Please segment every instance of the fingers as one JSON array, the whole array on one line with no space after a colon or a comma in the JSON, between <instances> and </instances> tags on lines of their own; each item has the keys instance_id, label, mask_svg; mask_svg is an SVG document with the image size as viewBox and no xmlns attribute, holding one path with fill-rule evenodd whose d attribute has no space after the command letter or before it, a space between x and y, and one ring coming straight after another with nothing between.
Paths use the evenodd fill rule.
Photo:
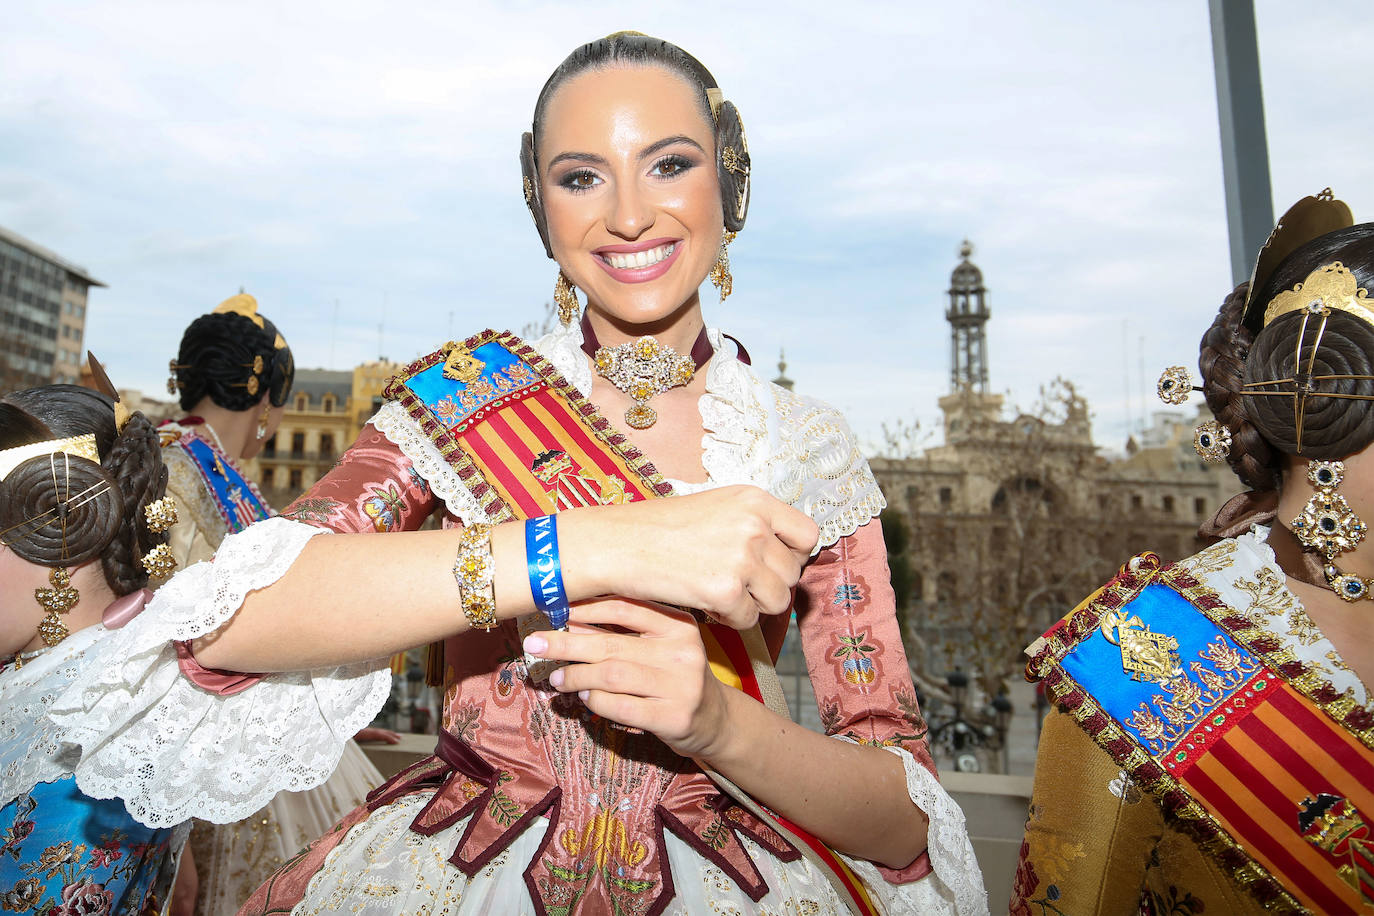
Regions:
<instances>
[{"instance_id":1,"label":"fingers","mask_svg":"<svg viewBox=\"0 0 1374 916\"><path fill-rule=\"evenodd\" d=\"M819 530L815 522L804 513L791 506L775 499L769 518L770 524L778 539L794 551L799 553L803 560L809 557L816 546L819 536Z\"/></svg>"}]
</instances>

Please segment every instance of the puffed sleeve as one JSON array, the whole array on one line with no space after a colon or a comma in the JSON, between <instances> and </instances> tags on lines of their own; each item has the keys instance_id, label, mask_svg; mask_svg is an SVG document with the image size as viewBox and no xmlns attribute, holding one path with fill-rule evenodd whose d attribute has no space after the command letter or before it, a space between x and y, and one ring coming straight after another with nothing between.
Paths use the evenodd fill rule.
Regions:
<instances>
[{"instance_id":1,"label":"puffed sleeve","mask_svg":"<svg viewBox=\"0 0 1374 916\"><path fill-rule=\"evenodd\" d=\"M281 515L224 538L213 560L183 569L161 588L138 617L110 635L109 667L84 674L54 705L49 715L64 731L64 740L81 748L75 775L81 790L96 798L121 797L134 818L153 826L173 825L190 817L224 823L237 821L257 811L281 790L308 790L324 781L337 765L345 743L372 720L390 693L391 681L388 659L236 680L231 690L204 676L183 648L180 660L176 646L215 631L233 617L249 593L270 586L286 573L310 538L335 532L390 531L419 526L436 506L428 485L398 447L370 425L333 470Z\"/></svg>"},{"instance_id":2,"label":"puffed sleeve","mask_svg":"<svg viewBox=\"0 0 1374 916\"><path fill-rule=\"evenodd\" d=\"M927 851L905 868L895 869L855 860L854 865L872 887L875 878L889 886L893 911L986 913L986 898L961 809L939 784L894 611L894 599L881 527L873 520L821 550L803 572L795 602L798 624L822 724L827 734L864 745L879 746L903 758L909 797L930 820Z\"/></svg>"},{"instance_id":3,"label":"puffed sleeve","mask_svg":"<svg viewBox=\"0 0 1374 916\"><path fill-rule=\"evenodd\" d=\"M418 529L435 509L437 501L429 484L402 450L369 422L362 430L357 440L326 475L282 512L283 516L341 533L382 532Z\"/></svg>"}]
</instances>

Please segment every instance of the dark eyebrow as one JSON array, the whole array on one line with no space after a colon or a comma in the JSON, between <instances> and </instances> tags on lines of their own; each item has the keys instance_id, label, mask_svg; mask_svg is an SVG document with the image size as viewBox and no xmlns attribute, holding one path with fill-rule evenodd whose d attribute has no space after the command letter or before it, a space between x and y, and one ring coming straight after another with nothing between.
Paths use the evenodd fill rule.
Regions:
<instances>
[{"instance_id":1,"label":"dark eyebrow","mask_svg":"<svg viewBox=\"0 0 1374 916\"><path fill-rule=\"evenodd\" d=\"M592 153L576 152L564 152L554 156L545 169L550 172L559 164L566 161L578 162L607 168L609 162L603 157ZM639 155L640 160L651 157L665 148L676 144L683 143L690 145L704 156L705 152L701 145L691 138L684 135L675 135L657 141L644 148Z\"/></svg>"},{"instance_id":2,"label":"dark eyebrow","mask_svg":"<svg viewBox=\"0 0 1374 916\"><path fill-rule=\"evenodd\" d=\"M640 154L640 160L650 157L665 148L680 143L686 143L704 155L705 151L696 141L684 135L678 135L662 139L646 147Z\"/></svg>"}]
</instances>

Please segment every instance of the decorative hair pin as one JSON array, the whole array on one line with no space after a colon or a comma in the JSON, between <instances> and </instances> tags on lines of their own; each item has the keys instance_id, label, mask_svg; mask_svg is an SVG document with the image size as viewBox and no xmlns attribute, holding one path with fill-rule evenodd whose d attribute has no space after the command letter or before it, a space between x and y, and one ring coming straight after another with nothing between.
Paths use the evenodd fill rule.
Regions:
<instances>
[{"instance_id":1,"label":"decorative hair pin","mask_svg":"<svg viewBox=\"0 0 1374 916\"><path fill-rule=\"evenodd\" d=\"M1194 447L1199 456L1208 462L1223 462L1229 457L1232 440L1232 431L1215 419L1200 424L1195 430ZM1164 370L1157 383L1157 394L1164 403L1175 406L1184 405L1194 391L1203 391L1202 387L1192 384L1189 371L1184 366L1173 366Z\"/></svg>"},{"instance_id":2,"label":"decorative hair pin","mask_svg":"<svg viewBox=\"0 0 1374 916\"><path fill-rule=\"evenodd\" d=\"M1294 354L1294 375L1283 378L1262 380L1244 384L1241 391L1248 396L1279 396L1292 398L1296 433L1296 453L1301 454L1305 409L1308 398L1325 398L1359 400L1374 400L1374 395L1318 391L1317 382L1333 380L1371 380L1374 376L1345 374L1314 375L1318 350L1333 310L1346 312L1374 327L1374 303L1366 304L1368 291L1358 287L1354 275L1339 262L1331 262L1312 271L1304 281L1274 297L1265 310L1263 324L1267 326L1280 316L1301 311L1302 317ZM1307 330L1314 319L1319 319L1306 367L1302 369ZM1288 388L1269 388L1284 385Z\"/></svg>"},{"instance_id":3,"label":"decorative hair pin","mask_svg":"<svg viewBox=\"0 0 1374 916\"><path fill-rule=\"evenodd\" d=\"M169 360L169 371L170 375L167 384L167 392L172 395L177 395L180 389L184 387L185 383L179 380L177 374L180 369L192 368L190 364L179 364L175 359Z\"/></svg>"},{"instance_id":4,"label":"decorative hair pin","mask_svg":"<svg viewBox=\"0 0 1374 916\"><path fill-rule=\"evenodd\" d=\"M177 566L176 562L168 545L164 543L155 546L140 559L140 564L152 579L161 579L168 577Z\"/></svg>"},{"instance_id":5,"label":"decorative hair pin","mask_svg":"<svg viewBox=\"0 0 1374 916\"><path fill-rule=\"evenodd\" d=\"M146 525L150 532L159 533L169 530L178 520L177 504L175 498L170 495L166 495L153 502L146 504L144 508Z\"/></svg>"}]
</instances>

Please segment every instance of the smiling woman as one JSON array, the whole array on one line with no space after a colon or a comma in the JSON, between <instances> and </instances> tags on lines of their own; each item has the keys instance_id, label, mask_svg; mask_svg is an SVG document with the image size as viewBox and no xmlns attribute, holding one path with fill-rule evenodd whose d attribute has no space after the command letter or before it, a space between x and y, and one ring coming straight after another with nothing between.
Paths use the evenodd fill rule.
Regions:
<instances>
[{"instance_id":1,"label":"smiling woman","mask_svg":"<svg viewBox=\"0 0 1374 916\"><path fill-rule=\"evenodd\" d=\"M385 404L336 468L283 515L226 538L214 559L172 580L126 646L128 664L92 678L55 713L86 753L84 778L153 823L192 809L211 820L242 818L278 789L315 785L336 764L343 737L371 719L387 693L386 654L430 642L431 676L445 689L444 726L435 755L397 776L271 878L240 912L517 913L986 912L981 882L959 811L937 781L895 617L880 526L881 495L841 416L826 405L765 383L702 317L699 288L708 275L728 294L727 240L745 224L751 164L738 113L700 63L671 43L621 32L577 49L545 84L521 149L524 196L557 275L564 326L533 343L490 330L445 345L393 379ZM827 735L791 723L772 666L795 613ZM378 497L393 510L388 537L364 539ZM225 690L201 691L207 668L279 674L236 676ZM438 511L445 531L413 531ZM193 753L205 769L188 777L181 762ZM128 679L157 685L130 699Z\"/></svg>"}]
</instances>

